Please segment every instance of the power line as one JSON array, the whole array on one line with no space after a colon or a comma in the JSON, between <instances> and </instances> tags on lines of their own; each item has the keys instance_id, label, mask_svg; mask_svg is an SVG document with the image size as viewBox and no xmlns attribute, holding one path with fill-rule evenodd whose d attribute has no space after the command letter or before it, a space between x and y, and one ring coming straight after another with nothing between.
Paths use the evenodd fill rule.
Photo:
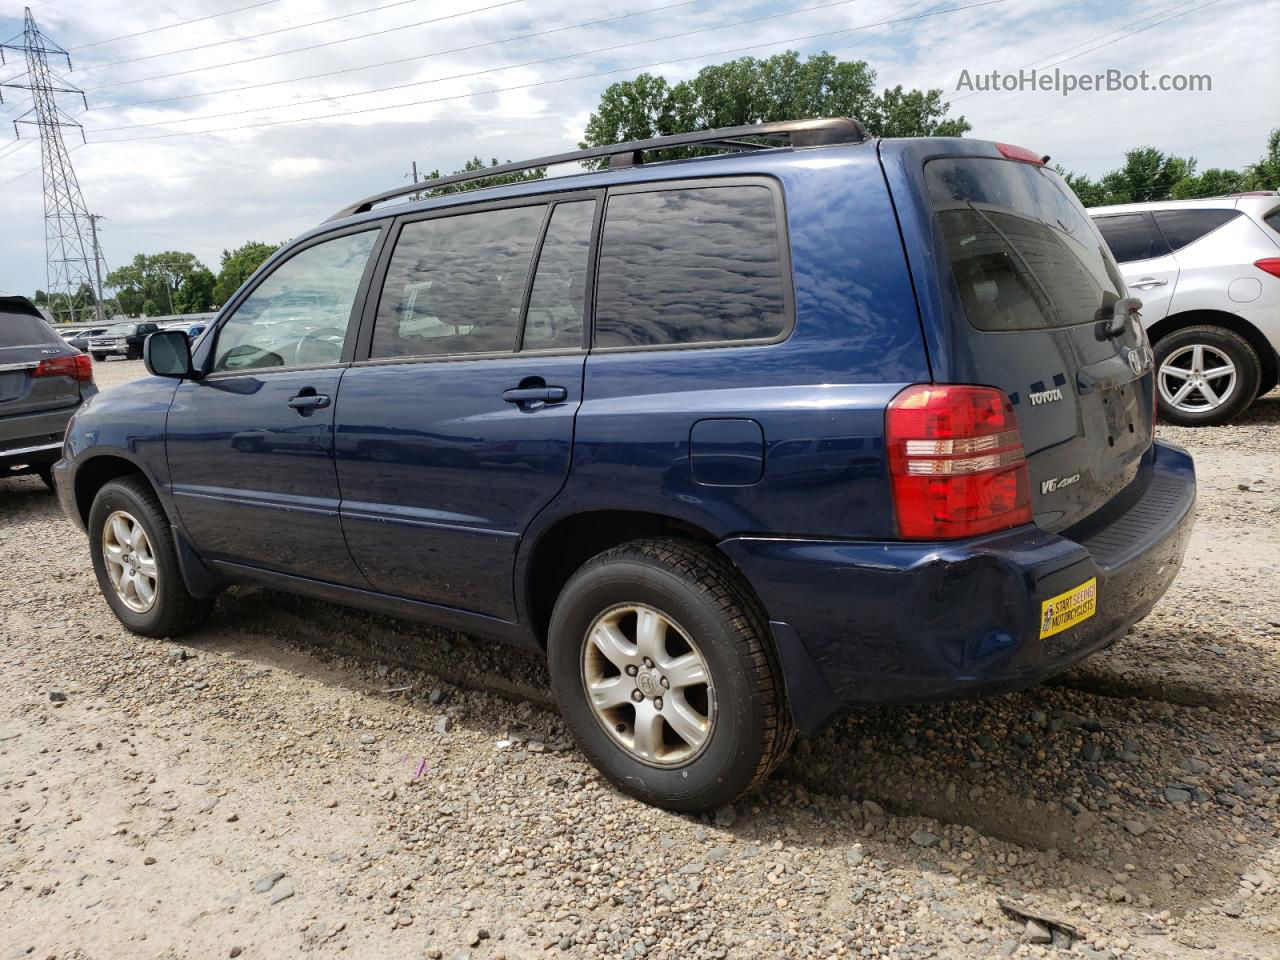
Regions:
<instances>
[{"instance_id":1,"label":"power line","mask_svg":"<svg viewBox=\"0 0 1280 960\"><path fill-rule=\"evenodd\" d=\"M184 53L195 52L233 43L238 43L292 31L417 2L420 0L395 0L389 3L301 24L296 24L256 34L226 39L186 48L103 63L92 64L82 69L87 71L165 57ZM470 15L498 8L526 2L526 0L505 0L483 8L435 18L381 31L383 33ZM318 44L312 47L299 48L300 50L311 49L329 44ZM270 56L276 56L295 51L287 51Z\"/></svg>"},{"instance_id":2,"label":"power line","mask_svg":"<svg viewBox=\"0 0 1280 960\"><path fill-rule=\"evenodd\" d=\"M631 41L594 49L502 66L482 69L448 76L381 87L369 90L241 109L169 120L96 128L92 132L99 133L138 129L223 118L330 102L433 84L451 80L464 79L487 74L607 53L631 47L673 40L734 27L739 27L858 2L858 0L827 0L822 3L800 8L648 39Z\"/></svg>"},{"instance_id":3,"label":"power line","mask_svg":"<svg viewBox=\"0 0 1280 960\"><path fill-rule=\"evenodd\" d=\"M79 45L68 49L72 51L84 49L151 34L179 27L202 22L280 2L280 0L259 0L257 2L236 8L192 19L176 22L162 26Z\"/></svg>"},{"instance_id":4,"label":"power line","mask_svg":"<svg viewBox=\"0 0 1280 960\"><path fill-rule=\"evenodd\" d=\"M889 18L855 27L763 42L676 58L672 58L646 63L493 89L474 91L468 93L306 117L276 120L197 131L182 131L148 136L106 139L94 142L103 143L121 143L210 134L268 127L366 114L529 89L577 80L590 79L632 71L735 53L767 47L798 42L896 23L913 21L960 11L1001 4L1008 0L983 0L968 5L927 12L907 17ZM486 72L494 72L511 67L500 67Z\"/></svg>"},{"instance_id":5,"label":"power line","mask_svg":"<svg viewBox=\"0 0 1280 960\"><path fill-rule=\"evenodd\" d=\"M609 23L638 16L706 2L708 0L681 0L673 3L632 11L617 15L479 43L402 58L285 79L268 81L223 89L109 105L114 109L174 102L197 98L208 97L323 78L422 60L535 38L566 31ZM398 28L378 33L393 32L403 28Z\"/></svg>"},{"instance_id":6,"label":"power line","mask_svg":"<svg viewBox=\"0 0 1280 960\"><path fill-rule=\"evenodd\" d=\"M1168 17L1099 45L1080 52L1071 56L1047 65L1045 69L1057 66L1116 43L1129 37L1161 25L1170 21L1199 11L1222 1L1220 0L1209 0L1207 2Z\"/></svg>"},{"instance_id":7,"label":"power line","mask_svg":"<svg viewBox=\"0 0 1280 960\"><path fill-rule=\"evenodd\" d=\"M525 0L506 0L486 7L429 19L359 35L335 39L266 54L164 74L115 82L89 89L99 91L193 74L226 67L237 66L333 46L354 41L401 31L424 25L461 18L523 1Z\"/></svg>"}]
</instances>

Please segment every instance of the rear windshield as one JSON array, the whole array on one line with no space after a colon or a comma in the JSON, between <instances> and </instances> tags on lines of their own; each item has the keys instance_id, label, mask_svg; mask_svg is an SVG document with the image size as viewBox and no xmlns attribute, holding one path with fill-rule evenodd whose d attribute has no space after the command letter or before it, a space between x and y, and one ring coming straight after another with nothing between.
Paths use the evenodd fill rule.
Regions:
<instances>
[{"instance_id":1,"label":"rear windshield","mask_svg":"<svg viewBox=\"0 0 1280 960\"><path fill-rule=\"evenodd\" d=\"M43 319L22 313L11 313L0 309L0 348L49 344L61 344L61 340Z\"/></svg>"},{"instance_id":2,"label":"rear windshield","mask_svg":"<svg viewBox=\"0 0 1280 960\"><path fill-rule=\"evenodd\" d=\"M1043 329L1093 322L1110 316L1116 302L1126 296L1124 283L1105 244L1079 202L1056 174L1035 164L989 158L949 158L929 161L925 166L926 183L941 229L952 271L968 320L981 331L1009 331Z\"/></svg>"}]
</instances>

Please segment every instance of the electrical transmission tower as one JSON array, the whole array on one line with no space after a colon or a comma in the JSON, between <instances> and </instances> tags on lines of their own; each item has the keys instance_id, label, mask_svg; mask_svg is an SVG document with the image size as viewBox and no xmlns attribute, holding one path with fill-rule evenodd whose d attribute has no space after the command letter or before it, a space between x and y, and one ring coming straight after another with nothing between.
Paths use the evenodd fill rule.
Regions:
<instances>
[{"instance_id":1,"label":"electrical transmission tower","mask_svg":"<svg viewBox=\"0 0 1280 960\"><path fill-rule=\"evenodd\" d=\"M29 90L34 104L14 121L15 136L21 139L21 125L36 126L41 142L49 307L56 321L80 320L91 299L95 301L99 320L102 314L102 291L94 276L100 274L99 255L92 236L94 221L87 209L62 134L63 127L77 128L84 140L83 127L58 106L57 94L78 95L88 109L84 93L51 70L49 58L65 58L68 71L72 68L69 53L41 32L28 6L25 10L23 34L0 46L0 64L6 64L5 50L24 54L27 73L0 83L0 103L3 103L3 88Z\"/></svg>"}]
</instances>

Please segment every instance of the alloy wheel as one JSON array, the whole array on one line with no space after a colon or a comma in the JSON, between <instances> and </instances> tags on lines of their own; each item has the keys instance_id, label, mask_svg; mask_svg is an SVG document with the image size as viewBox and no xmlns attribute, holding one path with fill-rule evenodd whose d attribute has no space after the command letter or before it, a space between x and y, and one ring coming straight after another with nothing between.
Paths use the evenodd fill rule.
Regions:
<instances>
[{"instance_id":1,"label":"alloy wheel","mask_svg":"<svg viewBox=\"0 0 1280 960\"><path fill-rule=\"evenodd\" d=\"M1233 396L1238 380L1237 368L1231 358L1218 348L1205 344L1189 344L1172 352L1160 366L1158 376L1160 395L1169 406L1183 413L1202 414L1218 409Z\"/></svg>"},{"instance_id":2,"label":"alloy wheel","mask_svg":"<svg viewBox=\"0 0 1280 960\"><path fill-rule=\"evenodd\" d=\"M109 515L104 524L102 542L102 548L109 579L118 597L127 608L136 613L145 613L153 607L156 601L159 586L157 565L150 541L141 524L128 512L117 510Z\"/></svg>"},{"instance_id":3,"label":"alloy wheel","mask_svg":"<svg viewBox=\"0 0 1280 960\"><path fill-rule=\"evenodd\" d=\"M710 739L716 716L716 700L707 663L688 633L657 609L640 603L614 607L599 615L588 629L583 646L582 677L586 694L597 720L619 746L641 762L659 766L683 765L698 755Z\"/></svg>"}]
</instances>

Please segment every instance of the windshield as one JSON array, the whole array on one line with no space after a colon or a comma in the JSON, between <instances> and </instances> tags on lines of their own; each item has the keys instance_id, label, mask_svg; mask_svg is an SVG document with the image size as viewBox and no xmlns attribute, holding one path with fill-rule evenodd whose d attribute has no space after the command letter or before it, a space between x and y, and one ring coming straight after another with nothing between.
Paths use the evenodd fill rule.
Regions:
<instances>
[{"instance_id":1,"label":"windshield","mask_svg":"<svg viewBox=\"0 0 1280 960\"><path fill-rule=\"evenodd\" d=\"M1028 330L1061 327L1109 318L1116 302L1126 297L1124 283L1102 238L1078 201L1055 173L1037 165L991 158L951 158L929 161L925 166L926 181L967 318L976 328L986 331Z\"/></svg>"}]
</instances>

